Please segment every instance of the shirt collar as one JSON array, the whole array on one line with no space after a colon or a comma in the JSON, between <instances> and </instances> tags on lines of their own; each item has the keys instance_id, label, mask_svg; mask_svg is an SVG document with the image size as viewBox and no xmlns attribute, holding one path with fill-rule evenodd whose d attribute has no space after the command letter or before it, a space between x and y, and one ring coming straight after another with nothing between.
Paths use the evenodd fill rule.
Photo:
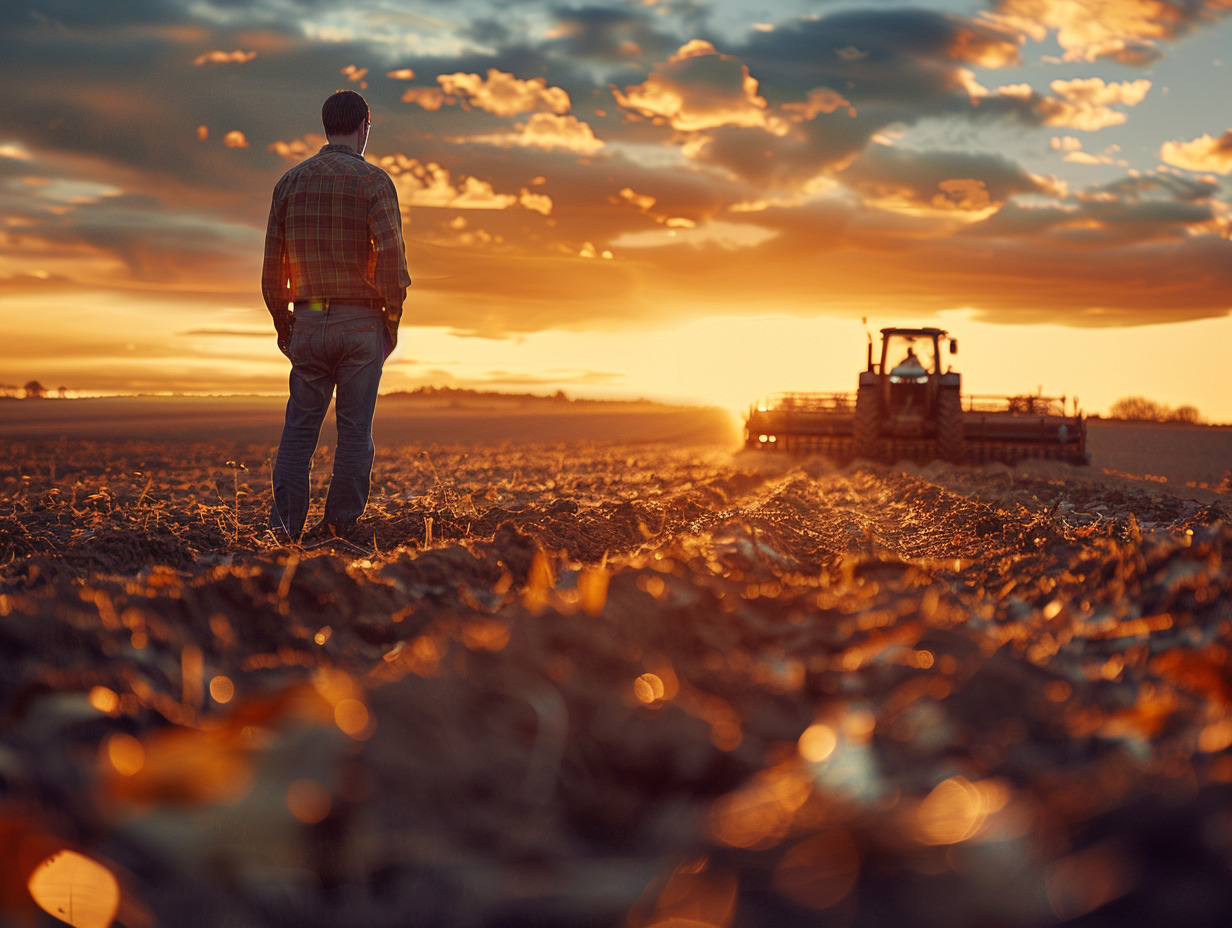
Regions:
<instances>
[{"instance_id":1,"label":"shirt collar","mask_svg":"<svg viewBox=\"0 0 1232 928\"><path fill-rule=\"evenodd\" d=\"M363 160L363 156L347 145L328 143L319 150L318 154L331 153L335 152L353 155Z\"/></svg>"}]
</instances>

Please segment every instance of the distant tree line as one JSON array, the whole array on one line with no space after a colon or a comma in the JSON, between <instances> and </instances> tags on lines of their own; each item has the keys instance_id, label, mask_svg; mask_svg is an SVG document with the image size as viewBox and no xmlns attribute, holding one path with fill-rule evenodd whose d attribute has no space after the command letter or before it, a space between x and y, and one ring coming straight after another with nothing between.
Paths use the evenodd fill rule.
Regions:
<instances>
[{"instance_id":1,"label":"distant tree line","mask_svg":"<svg viewBox=\"0 0 1232 928\"><path fill-rule=\"evenodd\" d=\"M0 384L0 397L7 398L26 398L41 399L48 395L48 389L37 380L31 380L21 386L13 384ZM57 395L61 398L67 398L68 388L64 386L59 386L56 391Z\"/></svg>"},{"instance_id":2,"label":"distant tree line","mask_svg":"<svg viewBox=\"0 0 1232 928\"><path fill-rule=\"evenodd\" d=\"M570 400L564 390L558 390L549 396L543 396L532 394L520 394L451 386L421 385L411 390L393 391L389 396L412 396L420 398L477 398L510 397L545 400L555 402L569 402Z\"/></svg>"},{"instance_id":3,"label":"distant tree line","mask_svg":"<svg viewBox=\"0 0 1232 928\"><path fill-rule=\"evenodd\" d=\"M1192 424L1200 424L1203 420L1196 406L1186 405L1175 408L1138 396L1122 398L1111 405L1108 418L1127 420Z\"/></svg>"}]
</instances>

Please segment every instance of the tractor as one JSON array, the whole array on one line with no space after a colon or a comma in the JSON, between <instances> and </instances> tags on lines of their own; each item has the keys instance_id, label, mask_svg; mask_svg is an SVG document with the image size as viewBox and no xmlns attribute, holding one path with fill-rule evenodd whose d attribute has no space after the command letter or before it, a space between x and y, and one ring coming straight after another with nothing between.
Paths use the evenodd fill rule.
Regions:
<instances>
[{"instance_id":1,"label":"tractor","mask_svg":"<svg viewBox=\"0 0 1232 928\"><path fill-rule=\"evenodd\" d=\"M1016 462L1029 458L1046 458L1086 464L1086 423L1074 402L1073 414L1066 414L1066 399L1036 395L1002 397L961 395L961 375L942 364L943 355L957 355L958 341L941 328L882 328L880 358L875 362L873 338L869 335L866 368L859 376L856 394L788 393L771 396L750 410L745 429L745 446L753 450L824 454L839 460L941 460L953 463Z\"/></svg>"}]
</instances>

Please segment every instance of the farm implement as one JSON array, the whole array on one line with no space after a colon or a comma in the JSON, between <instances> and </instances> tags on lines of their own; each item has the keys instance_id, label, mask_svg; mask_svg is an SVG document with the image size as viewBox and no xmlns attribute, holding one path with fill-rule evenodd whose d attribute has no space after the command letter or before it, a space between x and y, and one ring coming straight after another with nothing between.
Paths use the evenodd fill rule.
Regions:
<instances>
[{"instance_id":1,"label":"farm implement","mask_svg":"<svg viewBox=\"0 0 1232 928\"><path fill-rule=\"evenodd\" d=\"M874 341L869 337L866 370L860 373L857 393L786 393L773 395L751 408L745 424L745 447L770 452L824 455L843 462L857 458L885 461L938 459L954 463L1017 462L1028 459L1049 459L1081 464L1090 463L1086 447L1086 424L1074 401L1072 413L1066 413L1066 398L1031 395L998 397L961 394L961 375L951 369L942 370L942 345L956 355L958 341L939 328L883 328L879 363L874 361Z\"/></svg>"}]
</instances>

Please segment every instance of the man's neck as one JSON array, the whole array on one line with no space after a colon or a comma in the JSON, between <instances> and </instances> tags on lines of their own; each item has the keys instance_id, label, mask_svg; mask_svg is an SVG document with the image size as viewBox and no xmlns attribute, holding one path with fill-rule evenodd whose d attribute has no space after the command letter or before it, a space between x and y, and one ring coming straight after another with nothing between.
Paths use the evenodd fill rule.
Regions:
<instances>
[{"instance_id":1,"label":"man's neck","mask_svg":"<svg viewBox=\"0 0 1232 928\"><path fill-rule=\"evenodd\" d=\"M345 135L327 137L327 142L331 145L337 145L349 148L362 156L362 152L360 149L360 137L358 132Z\"/></svg>"}]
</instances>

